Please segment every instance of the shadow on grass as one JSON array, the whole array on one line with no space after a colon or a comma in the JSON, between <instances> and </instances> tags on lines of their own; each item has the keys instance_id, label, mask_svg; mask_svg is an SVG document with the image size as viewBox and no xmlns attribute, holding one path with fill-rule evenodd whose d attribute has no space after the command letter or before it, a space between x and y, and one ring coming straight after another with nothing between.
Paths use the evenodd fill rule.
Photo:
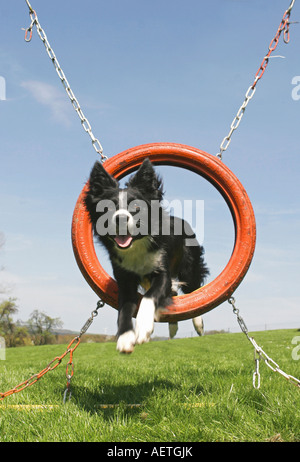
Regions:
<instances>
[{"instance_id":1,"label":"shadow on grass","mask_svg":"<svg viewBox=\"0 0 300 462\"><path fill-rule=\"evenodd\" d=\"M121 409L131 413L141 412L142 409L148 405L155 406L155 403L160 403L165 400L165 402L172 399L171 395L178 393L178 385L168 380L152 380L154 381L141 382L133 385L126 383L117 385L113 385L104 382L97 388L92 390L88 388L77 386L72 387L72 402L82 409L90 413L98 413L105 410L105 415L109 418L116 410Z\"/></svg>"}]
</instances>

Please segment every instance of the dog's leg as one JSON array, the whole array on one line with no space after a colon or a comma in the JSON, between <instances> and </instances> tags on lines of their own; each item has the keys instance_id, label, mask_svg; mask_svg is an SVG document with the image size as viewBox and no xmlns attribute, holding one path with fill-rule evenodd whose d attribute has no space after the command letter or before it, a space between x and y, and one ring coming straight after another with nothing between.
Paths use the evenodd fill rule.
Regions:
<instances>
[{"instance_id":1,"label":"dog's leg","mask_svg":"<svg viewBox=\"0 0 300 462\"><path fill-rule=\"evenodd\" d=\"M136 325L135 329L136 343L141 344L149 341L154 328L155 303L153 299L149 297L144 296L140 304L139 310L136 319Z\"/></svg>"},{"instance_id":2,"label":"dog's leg","mask_svg":"<svg viewBox=\"0 0 300 462\"><path fill-rule=\"evenodd\" d=\"M136 304L126 303L128 304L123 305L120 311L118 321L118 331L117 350L123 353L132 353L134 349L135 341L135 334L133 329L132 320L132 314L135 310Z\"/></svg>"},{"instance_id":3,"label":"dog's leg","mask_svg":"<svg viewBox=\"0 0 300 462\"><path fill-rule=\"evenodd\" d=\"M135 338L135 334L133 330L130 330L123 334L118 338L117 345L117 350L121 353L129 354L133 352L136 340Z\"/></svg>"},{"instance_id":4,"label":"dog's leg","mask_svg":"<svg viewBox=\"0 0 300 462\"><path fill-rule=\"evenodd\" d=\"M118 331L117 350L122 353L126 353L128 354L133 352L135 343L135 334L133 328L132 318L137 306L137 282L131 280L118 284L119 290L119 306L118 327Z\"/></svg>"},{"instance_id":5,"label":"dog's leg","mask_svg":"<svg viewBox=\"0 0 300 462\"><path fill-rule=\"evenodd\" d=\"M161 301L167 300L171 291L171 281L167 273L161 272L153 278L150 289L145 294L141 302L136 319L136 325L135 329L136 339L136 343L141 344L149 341L154 328L154 320L156 311Z\"/></svg>"}]
</instances>

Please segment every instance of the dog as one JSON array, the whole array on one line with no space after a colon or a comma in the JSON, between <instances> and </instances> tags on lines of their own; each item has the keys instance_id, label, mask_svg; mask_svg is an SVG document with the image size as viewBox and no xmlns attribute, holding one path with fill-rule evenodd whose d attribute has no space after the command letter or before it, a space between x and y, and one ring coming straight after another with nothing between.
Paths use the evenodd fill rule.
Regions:
<instances>
[{"instance_id":1,"label":"dog","mask_svg":"<svg viewBox=\"0 0 300 462\"><path fill-rule=\"evenodd\" d=\"M84 200L96 239L105 247L108 252L118 287L118 318L117 349L122 353L132 353L135 345L148 342L154 328L154 321L159 319L159 311L172 303L172 297L181 289L183 293L189 293L201 287L209 271L204 261L204 249L199 244L192 229L186 221L169 215L162 205L164 193L162 179L156 173L151 161L147 157L136 173L131 176L124 188L120 188L118 181L108 173L100 162L96 162L91 171ZM136 313L138 301L138 289L142 286L145 291L138 310L134 329L132 319ZM194 244L187 245L187 239Z\"/></svg>"}]
</instances>

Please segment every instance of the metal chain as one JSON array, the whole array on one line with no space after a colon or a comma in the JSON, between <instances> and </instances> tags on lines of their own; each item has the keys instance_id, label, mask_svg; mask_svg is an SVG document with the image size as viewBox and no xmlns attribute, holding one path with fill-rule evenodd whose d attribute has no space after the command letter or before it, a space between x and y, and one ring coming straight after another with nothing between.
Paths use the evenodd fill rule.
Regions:
<instances>
[{"instance_id":1,"label":"metal chain","mask_svg":"<svg viewBox=\"0 0 300 462\"><path fill-rule=\"evenodd\" d=\"M36 13L30 4L29 0L25 0L29 9L29 13L31 20L30 26L25 31L25 41L30 42L32 38L32 30L35 25L38 33L38 34L44 45L48 55L51 60L60 79L73 106L81 121L82 126L85 132L90 136L94 150L101 156L101 162L103 162L109 158L103 154L103 149L100 142L94 135L90 124L88 120L85 116L75 95L71 88L69 83L48 40L45 32L41 26ZM80 343L81 337L88 329L93 322L94 318L98 315L98 309L104 306L104 302L101 299L97 304L97 308L92 312L90 317L86 322L82 328L79 335L72 340L68 346L66 351L59 357L57 357L46 366L39 374L35 374L27 380L5 393L0 393L0 401L11 394L16 393L33 384L49 371L57 367L65 356L69 353L69 360L66 367L67 387L64 393L63 401L66 402L67 396L69 393L69 401L71 397L70 383L74 373L73 353ZM75 346L71 347L75 342ZM56 360L56 364L52 365Z\"/></svg>"},{"instance_id":2,"label":"metal chain","mask_svg":"<svg viewBox=\"0 0 300 462\"><path fill-rule=\"evenodd\" d=\"M106 304L100 299L97 303L97 307L91 314L90 318L86 322L82 328L78 336L75 337L69 344L65 352L60 356L56 356L43 370L38 373L33 375L28 379L11 389L3 393L0 393L0 401L7 397L11 395L19 392L30 386L31 386L35 383L48 372L53 370L60 365L64 357L68 354L70 355L66 368L67 386L63 396L63 402L66 402L67 395L69 392L69 401L71 397L70 383L74 373L73 354L75 350L79 345L81 340L82 335L86 332L92 323L94 318L98 315L98 310ZM73 346L71 345L76 344Z\"/></svg>"},{"instance_id":3,"label":"metal chain","mask_svg":"<svg viewBox=\"0 0 300 462\"><path fill-rule=\"evenodd\" d=\"M25 30L25 41L30 42L32 38L32 30L34 26L36 26L38 34L44 45L48 55L51 60L73 106L81 121L82 126L85 132L90 136L92 143L93 147L97 153L101 156L101 163L108 159L103 153L103 149L98 139L94 135L90 124L88 120L85 116L76 97L72 90L68 81L61 67L53 50L50 45L45 32L41 26L38 19L37 15L35 11L30 4L28 0L25 0L28 6L29 10L29 14L31 19L31 23L29 27Z\"/></svg>"},{"instance_id":4,"label":"metal chain","mask_svg":"<svg viewBox=\"0 0 300 462\"><path fill-rule=\"evenodd\" d=\"M220 159L222 159L223 152L226 151L231 141L232 135L233 133L238 127L244 114L246 108L249 102L253 97L255 93L256 89L257 82L261 79L265 71L272 53L277 47L281 33L284 32L283 39L286 44L289 43L290 36L289 33L289 26L291 23L289 20L291 12L295 2L295 0L292 1L289 7L285 12L282 19L275 36L269 45L268 52L264 58L255 76L254 82L248 89L245 95L244 101L237 113L231 124L230 129L228 135L224 137L220 146L220 151L216 156Z\"/></svg>"},{"instance_id":5,"label":"metal chain","mask_svg":"<svg viewBox=\"0 0 300 462\"><path fill-rule=\"evenodd\" d=\"M67 399L67 395L69 394L69 396L68 400L70 400L72 395L71 388L71 380L74 374L73 353L73 352L78 345L76 345L74 349L70 353L69 362L67 363L66 370L67 385L63 396L63 403L65 403ZM91 315L83 326L80 332L78 337L74 337L73 341L77 340L79 345L79 343L81 338L86 332L89 328L93 322L94 318L98 315L98 310L104 306L106 304L101 300L100 299L97 303L97 308L93 311L92 311ZM71 372L69 372L69 369L71 369Z\"/></svg>"},{"instance_id":6,"label":"metal chain","mask_svg":"<svg viewBox=\"0 0 300 462\"><path fill-rule=\"evenodd\" d=\"M90 123L83 113L79 103L73 92L67 79L60 65L43 29L40 24L36 13L29 2L29 0L25 0L29 9L29 13L31 20L31 24L25 31L25 41L30 42L32 38L32 28L36 26L38 34L44 44L46 50L48 55L51 60L60 79L75 110L80 118L83 129L89 134L95 151L101 156L102 163L108 158L103 153L103 149L99 141L93 134ZM231 124L229 133L224 138L220 146L220 150L216 157L222 158L222 154L228 147L231 141L232 135L239 125L249 102L255 94L257 82L260 80L265 71L268 64L271 53L275 50L278 44L281 33L284 32L284 42L289 44L289 27L290 23L289 19L295 0L292 0L289 7L285 12L276 34L269 46L268 52L264 58L257 72L253 83L246 92L244 101L237 113Z\"/></svg>"},{"instance_id":7,"label":"metal chain","mask_svg":"<svg viewBox=\"0 0 300 462\"><path fill-rule=\"evenodd\" d=\"M259 363L262 358L267 366L273 371L278 373L296 386L300 388L300 380L288 374L281 370L278 364L271 358L265 352L256 342L253 337L250 337L248 333L248 329L243 319L239 313L239 309L236 308L235 301L234 297L229 297L228 301L232 306L233 310L242 331L254 347L254 351L255 369L253 376L253 387L259 390L260 386L260 380Z\"/></svg>"}]
</instances>

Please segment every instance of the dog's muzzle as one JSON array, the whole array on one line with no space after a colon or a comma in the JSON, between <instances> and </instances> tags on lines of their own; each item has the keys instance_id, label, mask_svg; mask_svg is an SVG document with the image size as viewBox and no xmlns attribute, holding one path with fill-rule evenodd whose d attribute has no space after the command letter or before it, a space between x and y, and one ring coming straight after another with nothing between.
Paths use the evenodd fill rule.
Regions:
<instances>
[{"instance_id":1,"label":"dog's muzzle","mask_svg":"<svg viewBox=\"0 0 300 462\"><path fill-rule=\"evenodd\" d=\"M113 224L116 225L117 231L118 229L118 234L121 235L133 234L134 230L134 220L132 215L125 209L120 209L113 214L112 219Z\"/></svg>"},{"instance_id":2,"label":"dog's muzzle","mask_svg":"<svg viewBox=\"0 0 300 462\"><path fill-rule=\"evenodd\" d=\"M132 235L134 232L134 220L131 214L125 209L120 209L113 214L112 219L113 224L116 226L116 230L117 234L114 239L118 246L122 248L125 248L129 247L132 241Z\"/></svg>"}]
</instances>

